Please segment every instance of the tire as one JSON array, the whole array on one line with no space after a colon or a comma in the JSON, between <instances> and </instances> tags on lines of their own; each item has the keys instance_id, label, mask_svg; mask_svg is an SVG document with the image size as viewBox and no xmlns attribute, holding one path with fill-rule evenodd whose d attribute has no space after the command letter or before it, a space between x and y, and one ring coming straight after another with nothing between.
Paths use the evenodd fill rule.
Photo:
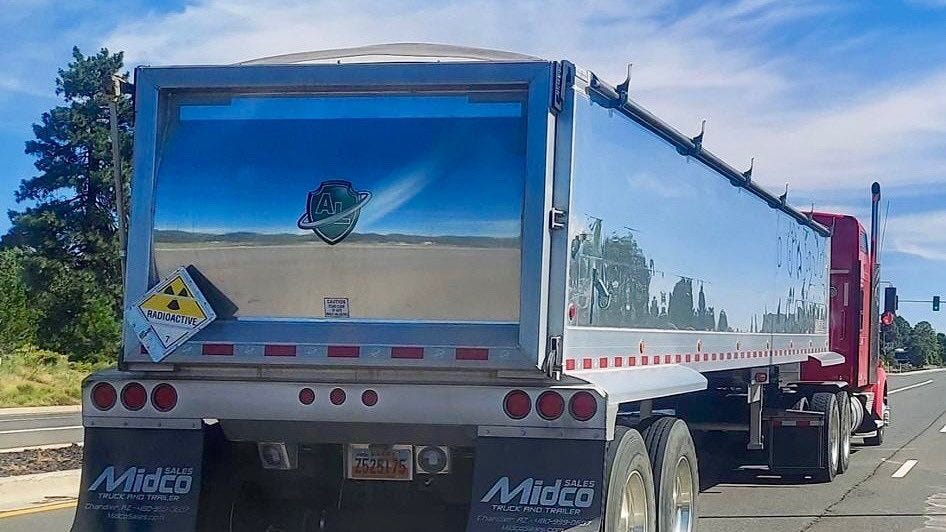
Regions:
<instances>
[{"instance_id":1,"label":"tire","mask_svg":"<svg viewBox=\"0 0 946 532\"><path fill-rule=\"evenodd\" d=\"M851 451L851 435L853 430L852 421L853 416L850 403L851 399L846 391L840 391L835 394L838 405L840 422L839 425L839 457L837 471L838 474L842 474L849 468Z\"/></svg>"},{"instance_id":2,"label":"tire","mask_svg":"<svg viewBox=\"0 0 946 532\"><path fill-rule=\"evenodd\" d=\"M609 445L605 463L606 480L605 485L605 495L604 532L656 532L656 504L653 474L643 438L637 430L620 425L615 428L614 438Z\"/></svg>"},{"instance_id":3,"label":"tire","mask_svg":"<svg viewBox=\"0 0 946 532\"><path fill-rule=\"evenodd\" d=\"M683 420L672 417L659 417L650 422L642 432L653 472L657 495L657 531L662 532L689 532L694 530L697 517L697 496L699 489L698 465L696 451L688 427Z\"/></svg>"},{"instance_id":4,"label":"tire","mask_svg":"<svg viewBox=\"0 0 946 532\"><path fill-rule=\"evenodd\" d=\"M840 414L836 394L827 392L820 392L813 394L810 404L811 409L825 414L823 436L821 440L821 451L826 458L825 465L813 471L812 476L818 482L831 482L834 478L838 469L840 450Z\"/></svg>"}]
</instances>

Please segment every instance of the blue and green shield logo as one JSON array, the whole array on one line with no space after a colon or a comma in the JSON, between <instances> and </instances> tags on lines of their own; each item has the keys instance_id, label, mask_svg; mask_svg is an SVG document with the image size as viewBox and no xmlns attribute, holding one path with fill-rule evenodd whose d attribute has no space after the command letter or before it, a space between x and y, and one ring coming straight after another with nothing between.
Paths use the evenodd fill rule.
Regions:
<instances>
[{"instance_id":1,"label":"blue and green shield logo","mask_svg":"<svg viewBox=\"0 0 946 532\"><path fill-rule=\"evenodd\" d=\"M333 245L345 239L355 228L361 209L367 204L371 197L371 193L366 191L356 191L350 182L339 180L323 181L317 189L308 193L306 212L298 219L297 226L302 229L310 229L326 243Z\"/></svg>"}]
</instances>

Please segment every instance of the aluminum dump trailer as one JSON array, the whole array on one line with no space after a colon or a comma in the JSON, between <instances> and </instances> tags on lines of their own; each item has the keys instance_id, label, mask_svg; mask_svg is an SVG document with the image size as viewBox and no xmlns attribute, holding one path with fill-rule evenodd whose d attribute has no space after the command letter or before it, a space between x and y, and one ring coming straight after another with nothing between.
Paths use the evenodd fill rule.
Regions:
<instances>
[{"instance_id":1,"label":"aluminum dump trailer","mask_svg":"<svg viewBox=\"0 0 946 532\"><path fill-rule=\"evenodd\" d=\"M123 352L119 368L90 375L84 386L85 457L80 501L73 530L434 530L503 531L692 530L696 519L699 472L696 445L707 432L736 431L772 468L829 480L839 469L846 397L836 383L798 383L798 364L811 360L826 366L844 360L828 349L828 229L773 195L702 147L702 138L683 135L630 100L627 92L568 62L460 47L393 45L282 56L227 66L140 67L136 71L136 123Z\"/></svg>"}]
</instances>

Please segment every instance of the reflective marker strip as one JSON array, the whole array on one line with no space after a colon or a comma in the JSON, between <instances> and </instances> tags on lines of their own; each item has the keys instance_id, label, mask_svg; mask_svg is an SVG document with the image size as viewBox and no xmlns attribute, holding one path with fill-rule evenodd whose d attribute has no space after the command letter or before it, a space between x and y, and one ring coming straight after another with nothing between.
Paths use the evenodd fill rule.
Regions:
<instances>
[{"instance_id":1,"label":"reflective marker strip","mask_svg":"<svg viewBox=\"0 0 946 532\"><path fill-rule=\"evenodd\" d=\"M234 348L233 344L226 344L204 343L201 348L203 355L213 355L232 356L234 352Z\"/></svg>"},{"instance_id":2,"label":"reflective marker strip","mask_svg":"<svg viewBox=\"0 0 946 532\"><path fill-rule=\"evenodd\" d=\"M424 356L424 347L393 347L391 350L391 358L410 359L422 359Z\"/></svg>"},{"instance_id":3,"label":"reflective marker strip","mask_svg":"<svg viewBox=\"0 0 946 532\"><path fill-rule=\"evenodd\" d=\"M758 358L774 358L780 356L795 356L805 354L809 355L826 351L813 348L808 349L727 352L641 355L639 365L680 364L715 362L719 365L730 367L730 364L720 364L718 363L734 360ZM564 361L566 371L604 369L621 369L638 365L636 357L628 356L626 365L622 356L606 356L602 355L577 358L569 358ZM921 383L904 389L909 389L916 386L921 386L929 383Z\"/></svg>"},{"instance_id":4,"label":"reflective marker strip","mask_svg":"<svg viewBox=\"0 0 946 532\"><path fill-rule=\"evenodd\" d=\"M902 478L906 476L918 462L918 460L912 459L906 461L893 473L892 478Z\"/></svg>"},{"instance_id":5,"label":"reflective marker strip","mask_svg":"<svg viewBox=\"0 0 946 532\"><path fill-rule=\"evenodd\" d=\"M489 350L484 348L456 348L455 355L457 360L488 360Z\"/></svg>"},{"instance_id":6,"label":"reflective marker strip","mask_svg":"<svg viewBox=\"0 0 946 532\"><path fill-rule=\"evenodd\" d=\"M773 427L799 427L804 428L822 426L823 422L819 420L805 420L801 419L795 420L784 419L784 420L775 419L773 422Z\"/></svg>"},{"instance_id":7,"label":"reflective marker strip","mask_svg":"<svg viewBox=\"0 0 946 532\"><path fill-rule=\"evenodd\" d=\"M264 347L264 356L288 356L292 357L296 356L296 345L272 344L266 344Z\"/></svg>"},{"instance_id":8,"label":"reflective marker strip","mask_svg":"<svg viewBox=\"0 0 946 532\"><path fill-rule=\"evenodd\" d=\"M357 346L327 346L327 356L333 358L358 358L360 355L360 348Z\"/></svg>"}]
</instances>

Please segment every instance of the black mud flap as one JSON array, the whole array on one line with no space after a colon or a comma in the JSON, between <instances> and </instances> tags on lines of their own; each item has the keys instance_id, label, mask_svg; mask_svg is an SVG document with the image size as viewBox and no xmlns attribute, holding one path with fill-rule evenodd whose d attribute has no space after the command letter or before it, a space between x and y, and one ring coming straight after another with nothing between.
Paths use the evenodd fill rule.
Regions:
<instances>
[{"instance_id":1,"label":"black mud flap","mask_svg":"<svg viewBox=\"0 0 946 532\"><path fill-rule=\"evenodd\" d=\"M195 530L198 506L203 449L203 430L138 429L134 428L86 428L82 476L73 532L126 531L132 532L159 531L187 532Z\"/></svg>"},{"instance_id":2,"label":"black mud flap","mask_svg":"<svg viewBox=\"0 0 946 532\"><path fill-rule=\"evenodd\" d=\"M603 477L605 442L600 440L539 439L481 437L477 442L474 461L474 474L468 532L587 532L599 530L603 504Z\"/></svg>"}]
</instances>

